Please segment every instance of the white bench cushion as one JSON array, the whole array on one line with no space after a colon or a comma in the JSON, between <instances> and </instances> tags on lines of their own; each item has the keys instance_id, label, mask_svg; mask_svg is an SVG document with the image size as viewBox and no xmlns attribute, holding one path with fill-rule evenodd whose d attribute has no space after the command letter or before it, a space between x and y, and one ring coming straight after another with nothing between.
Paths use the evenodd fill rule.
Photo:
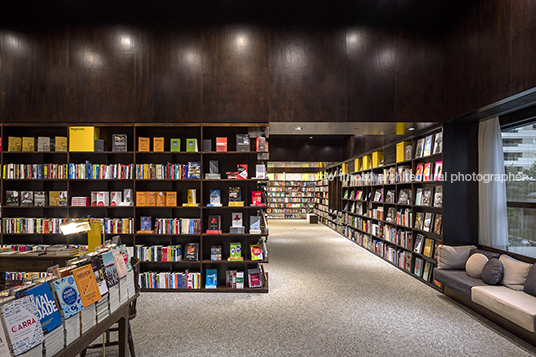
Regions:
<instances>
[{"instance_id":1,"label":"white bench cushion","mask_svg":"<svg viewBox=\"0 0 536 357\"><path fill-rule=\"evenodd\" d=\"M472 301L492 311L513 322L531 332L535 332L536 302L536 297L532 296L521 291L515 291L504 286L474 286L471 290L471 297Z\"/></svg>"}]
</instances>

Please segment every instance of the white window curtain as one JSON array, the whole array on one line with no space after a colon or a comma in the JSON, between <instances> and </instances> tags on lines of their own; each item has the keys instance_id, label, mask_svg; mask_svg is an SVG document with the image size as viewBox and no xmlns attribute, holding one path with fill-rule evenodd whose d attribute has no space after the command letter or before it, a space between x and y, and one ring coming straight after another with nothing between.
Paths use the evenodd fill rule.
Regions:
<instances>
[{"instance_id":1,"label":"white window curtain","mask_svg":"<svg viewBox=\"0 0 536 357\"><path fill-rule=\"evenodd\" d=\"M479 183L479 215L480 237L480 244L504 250L507 250L508 240L508 231L506 191L506 182L501 182L501 180L490 180L486 183L482 179ZM479 174L503 175L505 171L504 168L504 160L500 125L498 117L497 117L479 123L478 145L479 149Z\"/></svg>"}]
</instances>

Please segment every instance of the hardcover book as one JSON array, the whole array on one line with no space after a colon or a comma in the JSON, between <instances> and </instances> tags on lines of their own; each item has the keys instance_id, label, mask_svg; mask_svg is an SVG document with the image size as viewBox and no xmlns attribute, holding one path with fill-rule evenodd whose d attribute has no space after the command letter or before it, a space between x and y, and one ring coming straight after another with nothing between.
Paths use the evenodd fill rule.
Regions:
<instances>
[{"instance_id":1,"label":"hardcover book","mask_svg":"<svg viewBox=\"0 0 536 357\"><path fill-rule=\"evenodd\" d=\"M32 191L21 191L21 206L33 206L34 204L34 192Z\"/></svg>"},{"instance_id":2,"label":"hardcover book","mask_svg":"<svg viewBox=\"0 0 536 357\"><path fill-rule=\"evenodd\" d=\"M38 137L37 140L37 151L42 152L47 152L51 151L50 141L50 137Z\"/></svg>"},{"instance_id":3,"label":"hardcover book","mask_svg":"<svg viewBox=\"0 0 536 357\"><path fill-rule=\"evenodd\" d=\"M432 177L432 163L425 163L424 166L423 177L423 181L430 181Z\"/></svg>"},{"instance_id":4,"label":"hardcover book","mask_svg":"<svg viewBox=\"0 0 536 357\"><path fill-rule=\"evenodd\" d=\"M238 172L237 178L240 179L248 179L248 165L246 164L238 164L237 167L237 174Z\"/></svg>"},{"instance_id":5,"label":"hardcover book","mask_svg":"<svg viewBox=\"0 0 536 357\"><path fill-rule=\"evenodd\" d=\"M260 234L261 232L261 217L259 216L250 216L250 234Z\"/></svg>"},{"instance_id":6,"label":"hardcover book","mask_svg":"<svg viewBox=\"0 0 536 357\"><path fill-rule=\"evenodd\" d=\"M267 142L265 137L261 136L257 136L256 141L256 151L259 152L264 152L268 151Z\"/></svg>"},{"instance_id":7,"label":"hardcover book","mask_svg":"<svg viewBox=\"0 0 536 357\"><path fill-rule=\"evenodd\" d=\"M191 261L196 261L198 260L199 248L199 243L188 243L186 246L184 260Z\"/></svg>"},{"instance_id":8,"label":"hardcover book","mask_svg":"<svg viewBox=\"0 0 536 357\"><path fill-rule=\"evenodd\" d=\"M152 232L152 217L150 216L141 216L140 219L140 230L143 232Z\"/></svg>"},{"instance_id":9,"label":"hardcover book","mask_svg":"<svg viewBox=\"0 0 536 357\"><path fill-rule=\"evenodd\" d=\"M22 138L20 137L14 137L10 136L9 138L8 136L8 151L11 152L19 152L21 151L22 143Z\"/></svg>"},{"instance_id":10,"label":"hardcover book","mask_svg":"<svg viewBox=\"0 0 536 357\"><path fill-rule=\"evenodd\" d=\"M416 146L415 153L414 157L415 159L423 157L424 143L425 138L422 138L418 140Z\"/></svg>"},{"instance_id":11,"label":"hardcover book","mask_svg":"<svg viewBox=\"0 0 536 357\"><path fill-rule=\"evenodd\" d=\"M241 261L243 260L241 248L241 243L239 242L231 242L230 245L230 255L228 259L228 260L233 261Z\"/></svg>"},{"instance_id":12,"label":"hardcover book","mask_svg":"<svg viewBox=\"0 0 536 357\"><path fill-rule=\"evenodd\" d=\"M435 218L433 233L440 235L441 235L442 223L442 216L441 214L437 214Z\"/></svg>"},{"instance_id":13,"label":"hardcover book","mask_svg":"<svg viewBox=\"0 0 536 357\"><path fill-rule=\"evenodd\" d=\"M238 151L245 152L250 151L250 139L249 134L236 134L236 151Z\"/></svg>"},{"instance_id":14,"label":"hardcover book","mask_svg":"<svg viewBox=\"0 0 536 357\"><path fill-rule=\"evenodd\" d=\"M232 227L243 227L243 216L242 212L233 212L232 215Z\"/></svg>"},{"instance_id":15,"label":"hardcover book","mask_svg":"<svg viewBox=\"0 0 536 357\"><path fill-rule=\"evenodd\" d=\"M254 245L250 245L251 256L251 260L262 260L263 258L263 252L261 244L252 244Z\"/></svg>"},{"instance_id":16,"label":"hardcover book","mask_svg":"<svg viewBox=\"0 0 536 357\"><path fill-rule=\"evenodd\" d=\"M251 205L254 206L265 206L262 202L262 195L261 191L252 191L252 198Z\"/></svg>"},{"instance_id":17,"label":"hardcover book","mask_svg":"<svg viewBox=\"0 0 536 357\"><path fill-rule=\"evenodd\" d=\"M241 188L239 187L229 187L229 202L240 202L241 200Z\"/></svg>"},{"instance_id":18,"label":"hardcover book","mask_svg":"<svg viewBox=\"0 0 536 357\"><path fill-rule=\"evenodd\" d=\"M215 246L211 246L211 260L216 261L221 261L222 259L222 247L219 245Z\"/></svg>"},{"instance_id":19,"label":"hardcover book","mask_svg":"<svg viewBox=\"0 0 536 357\"><path fill-rule=\"evenodd\" d=\"M48 282L45 282L24 292L24 296L33 296L34 301L38 309L38 313L43 332L45 334L49 333L62 323L62 320Z\"/></svg>"},{"instance_id":20,"label":"hardcover book","mask_svg":"<svg viewBox=\"0 0 536 357\"><path fill-rule=\"evenodd\" d=\"M417 188L416 191L415 201L415 205L422 205L422 196L423 188Z\"/></svg>"},{"instance_id":21,"label":"hardcover book","mask_svg":"<svg viewBox=\"0 0 536 357\"><path fill-rule=\"evenodd\" d=\"M6 206L19 206L20 200L19 191L10 190L6 190Z\"/></svg>"},{"instance_id":22,"label":"hardcover book","mask_svg":"<svg viewBox=\"0 0 536 357\"><path fill-rule=\"evenodd\" d=\"M175 191L170 191L166 192L166 206L169 207L176 207L177 205L177 192Z\"/></svg>"},{"instance_id":23,"label":"hardcover book","mask_svg":"<svg viewBox=\"0 0 536 357\"><path fill-rule=\"evenodd\" d=\"M422 212L417 212L416 215L414 228L419 230L423 230L424 213Z\"/></svg>"},{"instance_id":24,"label":"hardcover book","mask_svg":"<svg viewBox=\"0 0 536 357\"><path fill-rule=\"evenodd\" d=\"M426 211L424 220L423 229L424 231L429 232L431 231L431 226L433 223L433 213L429 212L427 212Z\"/></svg>"},{"instance_id":25,"label":"hardcover book","mask_svg":"<svg viewBox=\"0 0 536 357\"><path fill-rule=\"evenodd\" d=\"M434 180L437 181L442 181L442 160L437 160L439 161L436 161L435 165Z\"/></svg>"},{"instance_id":26,"label":"hardcover book","mask_svg":"<svg viewBox=\"0 0 536 357\"><path fill-rule=\"evenodd\" d=\"M208 289L216 289L217 287L217 270L215 269L207 269L206 272L206 279L205 288Z\"/></svg>"},{"instance_id":27,"label":"hardcover book","mask_svg":"<svg viewBox=\"0 0 536 357\"><path fill-rule=\"evenodd\" d=\"M49 205L52 206L60 206L60 191L49 191Z\"/></svg>"},{"instance_id":28,"label":"hardcover book","mask_svg":"<svg viewBox=\"0 0 536 357\"><path fill-rule=\"evenodd\" d=\"M68 198L67 191L59 191L59 200L60 206L67 206L68 202Z\"/></svg>"},{"instance_id":29,"label":"hardcover book","mask_svg":"<svg viewBox=\"0 0 536 357\"><path fill-rule=\"evenodd\" d=\"M442 186L436 186L435 190L433 206L436 207L442 207Z\"/></svg>"},{"instance_id":30,"label":"hardcover book","mask_svg":"<svg viewBox=\"0 0 536 357\"><path fill-rule=\"evenodd\" d=\"M150 150L150 138L146 137L139 137L138 140L138 151L141 152L149 152Z\"/></svg>"},{"instance_id":31,"label":"hardcover book","mask_svg":"<svg viewBox=\"0 0 536 357\"><path fill-rule=\"evenodd\" d=\"M186 151L189 152L198 152L198 146L197 139L195 138L187 138L186 141Z\"/></svg>"},{"instance_id":32,"label":"hardcover book","mask_svg":"<svg viewBox=\"0 0 536 357\"><path fill-rule=\"evenodd\" d=\"M170 141L170 151L173 152L180 152L180 138L171 138Z\"/></svg>"},{"instance_id":33,"label":"hardcover book","mask_svg":"<svg viewBox=\"0 0 536 357\"><path fill-rule=\"evenodd\" d=\"M442 132L440 132L435 135L433 154L441 154L442 152Z\"/></svg>"},{"instance_id":34,"label":"hardcover book","mask_svg":"<svg viewBox=\"0 0 536 357\"><path fill-rule=\"evenodd\" d=\"M209 215L208 220L209 218L209 221L207 233L216 234L221 234L221 216L219 215Z\"/></svg>"},{"instance_id":35,"label":"hardcover book","mask_svg":"<svg viewBox=\"0 0 536 357\"><path fill-rule=\"evenodd\" d=\"M188 162L188 168L187 179L200 179L201 175L201 163L199 162Z\"/></svg>"},{"instance_id":36,"label":"hardcover book","mask_svg":"<svg viewBox=\"0 0 536 357\"><path fill-rule=\"evenodd\" d=\"M55 151L58 152L66 152L68 147L68 141L67 137L56 136L55 139Z\"/></svg>"},{"instance_id":37,"label":"hardcover book","mask_svg":"<svg viewBox=\"0 0 536 357\"><path fill-rule=\"evenodd\" d=\"M424 236L421 234L417 234L415 241L414 250L413 248L414 252L421 254L420 253L422 252Z\"/></svg>"},{"instance_id":38,"label":"hardcover book","mask_svg":"<svg viewBox=\"0 0 536 357\"><path fill-rule=\"evenodd\" d=\"M91 264L88 264L73 270L73 275L81 297L84 307L88 307L96 302L101 299L101 295L95 277Z\"/></svg>"},{"instance_id":39,"label":"hardcover book","mask_svg":"<svg viewBox=\"0 0 536 357\"><path fill-rule=\"evenodd\" d=\"M127 150L127 135L125 134L113 134L112 137L112 151L115 152L126 152Z\"/></svg>"},{"instance_id":40,"label":"hardcover book","mask_svg":"<svg viewBox=\"0 0 536 357\"><path fill-rule=\"evenodd\" d=\"M425 264L423 273L422 277L425 281L429 282L430 280L430 274L433 269L432 263L431 263L427 261Z\"/></svg>"},{"instance_id":41,"label":"hardcover book","mask_svg":"<svg viewBox=\"0 0 536 357\"><path fill-rule=\"evenodd\" d=\"M218 161L214 160L210 160L209 163L209 173L212 174L219 174L219 165Z\"/></svg>"},{"instance_id":42,"label":"hardcover book","mask_svg":"<svg viewBox=\"0 0 536 357\"><path fill-rule=\"evenodd\" d=\"M205 152L211 152L212 150L212 140L210 139L203 139L203 144L202 151Z\"/></svg>"},{"instance_id":43,"label":"hardcover book","mask_svg":"<svg viewBox=\"0 0 536 357\"><path fill-rule=\"evenodd\" d=\"M216 137L216 151L219 152L226 152L227 150L227 137Z\"/></svg>"},{"instance_id":44,"label":"hardcover book","mask_svg":"<svg viewBox=\"0 0 536 357\"><path fill-rule=\"evenodd\" d=\"M153 137L153 151L156 152L163 152L164 150L164 137Z\"/></svg>"},{"instance_id":45,"label":"hardcover book","mask_svg":"<svg viewBox=\"0 0 536 357\"><path fill-rule=\"evenodd\" d=\"M424 149L423 157L430 156L432 153L432 149L433 135L430 135L425 138Z\"/></svg>"},{"instance_id":46,"label":"hardcover book","mask_svg":"<svg viewBox=\"0 0 536 357\"><path fill-rule=\"evenodd\" d=\"M31 152L35 151L35 138L33 137L23 137L22 140L22 151L25 152Z\"/></svg>"},{"instance_id":47,"label":"hardcover book","mask_svg":"<svg viewBox=\"0 0 536 357\"><path fill-rule=\"evenodd\" d=\"M421 277L422 275L422 271L424 262L422 258L416 257L415 260L414 275Z\"/></svg>"},{"instance_id":48,"label":"hardcover book","mask_svg":"<svg viewBox=\"0 0 536 357\"><path fill-rule=\"evenodd\" d=\"M76 284L73 276L70 275L54 281L51 285L59 305L59 310L62 317L65 320L83 310L84 307Z\"/></svg>"},{"instance_id":49,"label":"hardcover book","mask_svg":"<svg viewBox=\"0 0 536 357\"><path fill-rule=\"evenodd\" d=\"M221 193L219 189L211 189L209 193L209 204L207 204L207 206L212 207L218 207L222 206L221 201Z\"/></svg>"},{"instance_id":50,"label":"hardcover book","mask_svg":"<svg viewBox=\"0 0 536 357\"><path fill-rule=\"evenodd\" d=\"M432 202L433 187L425 187L423 190L423 194L422 205L425 206L431 206Z\"/></svg>"},{"instance_id":51,"label":"hardcover book","mask_svg":"<svg viewBox=\"0 0 536 357\"><path fill-rule=\"evenodd\" d=\"M0 306L1 311L12 349L14 354L17 356L29 350L43 342L44 338L39 316L39 312L32 296L25 296Z\"/></svg>"},{"instance_id":52,"label":"hardcover book","mask_svg":"<svg viewBox=\"0 0 536 357\"><path fill-rule=\"evenodd\" d=\"M431 257L433 252L434 242L434 240L429 238L426 238L424 244L423 255L427 257Z\"/></svg>"},{"instance_id":53,"label":"hardcover book","mask_svg":"<svg viewBox=\"0 0 536 357\"><path fill-rule=\"evenodd\" d=\"M256 178L259 179L265 179L267 178L266 173L266 166L263 164L256 164Z\"/></svg>"}]
</instances>

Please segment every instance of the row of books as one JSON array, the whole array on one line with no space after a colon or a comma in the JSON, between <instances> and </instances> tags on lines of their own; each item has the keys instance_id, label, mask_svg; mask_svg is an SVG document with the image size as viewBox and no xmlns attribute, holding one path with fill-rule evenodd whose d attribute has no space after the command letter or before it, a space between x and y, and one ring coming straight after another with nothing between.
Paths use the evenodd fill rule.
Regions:
<instances>
[{"instance_id":1,"label":"row of books","mask_svg":"<svg viewBox=\"0 0 536 357\"><path fill-rule=\"evenodd\" d=\"M201 218L156 218L154 230L156 234L201 234ZM152 224L145 219L142 223L141 229L143 230L147 228L147 226L151 227L152 231Z\"/></svg>"},{"instance_id":2,"label":"row of books","mask_svg":"<svg viewBox=\"0 0 536 357\"><path fill-rule=\"evenodd\" d=\"M67 179L67 164L54 164L50 163L38 164L24 164L11 163L3 165L3 179Z\"/></svg>"},{"instance_id":3,"label":"row of books","mask_svg":"<svg viewBox=\"0 0 536 357\"><path fill-rule=\"evenodd\" d=\"M67 206L67 191L29 191L5 190L6 202L6 206L54 206Z\"/></svg>"},{"instance_id":4,"label":"row of books","mask_svg":"<svg viewBox=\"0 0 536 357\"><path fill-rule=\"evenodd\" d=\"M88 162L81 164L68 163L69 170L68 173L68 179L133 179L133 164L95 164Z\"/></svg>"},{"instance_id":5,"label":"row of books","mask_svg":"<svg viewBox=\"0 0 536 357\"><path fill-rule=\"evenodd\" d=\"M184 272L144 272L139 274L139 286L143 289L199 289L202 287L201 280L201 274L198 272L192 272L186 271Z\"/></svg>"},{"instance_id":6,"label":"row of books","mask_svg":"<svg viewBox=\"0 0 536 357\"><path fill-rule=\"evenodd\" d=\"M166 261L170 262L183 260L183 253L182 244L177 245L169 245L171 246L155 245L151 246L137 245L134 248L134 253L136 257L142 261Z\"/></svg>"},{"instance_id":7,"label":"row of books","mask_svg":"<svg viewBox=\"0 0 536 357\"><path fill-rule=\"evenodd\" d=\"M135 179L141 179L162 180L165 179L177 180L188 179L200 179L200 172L201 162L189 162L186 164L176 164L172 163L162 164L136 164L136 170Z\"/></svg>"},{"instance_id":8,"label":"row of books","mask_svg":"<svg viewBox=\"0 0 536 357\"><path fill-rule=\"evenodd\" d=\"M177 207L177 191L169 191L165 192L161 191L136 191L136 206L143 207L165 207L163 206L172 207ZM190 196L196 190L188 190Z\"/></svg>"},{"instance_id":9,"label":"row of books","mask_svg":"<svg viewBox=\"0 0 536 357\"><path fill-rule=\"evenodd\" d=\"M82 206L105 207L112 206L110 207L123 206L133 206L133 189L125 189L122 191L91 191L90 197L84 196L71 197L71 206Z\"/></svg>"},{"instance_id":10,"label":"row of books","mask_svg":"<svg viewBox=\"0 0 536 357\"><path fill-rule=\"evenodd\" d=\"M28 280L33 280L47 277L47 273L45 272L5 272L5 280L13 280L17 281Z\"/></svg>"},{"instance_id":11,"label":"row of books","mask_svg":"<svg viewBox=\"0 0 536 357\"><path fill-rule=\"evenodd\" d=\"M432 232L436 234L440 235L442 231L442 214L435 214L432 212L417 212L415 215L415 223L414 228L420 230L427 232Z\"/></svg>"},{"instance_id":12,"label":"row of books","mask_svg":"<svg viewBox=\"0 0 536 357\"><path fill-rule=\"evenodd\" d=\"M165 141L164 137L153 137L152 140L153 143L152 148L153 152L165 152ZM143 152L150 152L151 146L150 147L151 139L147 137L138 137L138 151ZM186 146L185 149L186 152L198 152L198 142L196 138L187 138L185 141ZM170 141L169 152L181 152L181 138L171 138Z\"/></svg>"},{"instance_id":13,"label":"row of books","mask_svg":"<svg viewBox=\"0 0 536 357\"><path fill-rule=\"evenodd\" d=\"M9 234L57 234L61 233L59 228L62 223L66 222L67 218L27 218L20 217L16 218L2 218L2 232Z\"/></svg>"},{"instance_id":14,"label":"row of books","mask_svg":"<svg viewBox=\"0 0 536 357\"><path fill-rule=\"evenodd\" d=\"M442 132L439 132L434 135L433 134L417 140L414 157L416 159L432 155L441 154L442 152Z\"/></svg>"},{"instance_id":15,"label":"row of books","mask_svg":"<svg viewBox=\"0 0 536 357\"><path fill-rule=\"evenodd\" d=\"M8 151L11 152L31 152L36 151L36 147L38 152L48 152L52 151L63 152L67 151L67 137L57 136L53 138L47 137L20 137L8 136Z\"/></svg>"},{"instance_id":16,"label":"row of books","mask_svg":"<svg viewBox=\"0 0 536 357\"><path fill-rule=\"evenodd\" d=\"M70 263L68 267L55 269L53 275L38 279L22 286L13 288L2 292L2 303L0 311L5 329L0 329L0 355L20 355L31 350L31 355L52 356L75 341L80 335L88 331L135 295L134 274L129 262L130 258L124 247L103 246L97 252L91 253Z\"/></svg>"}]
</instances>

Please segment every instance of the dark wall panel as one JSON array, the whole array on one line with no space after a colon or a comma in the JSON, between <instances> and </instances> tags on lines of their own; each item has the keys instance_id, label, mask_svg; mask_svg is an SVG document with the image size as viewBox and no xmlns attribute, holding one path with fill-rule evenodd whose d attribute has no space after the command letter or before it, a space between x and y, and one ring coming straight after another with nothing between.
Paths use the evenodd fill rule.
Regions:
<instances>
[{"instance_id":1,"label":"dark wall panel","mask_svg":"<svg viewBox=\"0 0 536 357\"><path fill-rule=\"evenodd\" d=\"M270 84L269 88L270 104L270 121L347 121L346 60L346 33L344 29L321 28L312 30L298 29L276 29L271 32L270 41Z\"/></svg>"},{"instance_id":2,"label":"dark wall panel","mask_svg":"<svg viewBox=\"0 0 536 357\"><path fill-rule=\"evenodd\" d=\"M335 162L344 161L347 157L346 145L346 136L328 136L318 137L311 139L307 136L299 136L273 135L269 137L270 151L270 161L295 161L314 162L318 161Z\"/></svg>"},{"instance_id":3,"label":"dark wall panel","mask_svg":"<svg viewBox=\"0 0 536 357\"><path fill-rule=\"evenodd\" d=\"M253 26L224 26L222 27L208 27L203 30L203 84L202 117L204 121L213 122L258 122L268 122L268 31L262 28Z\"/></svg>"}]
</instances>

